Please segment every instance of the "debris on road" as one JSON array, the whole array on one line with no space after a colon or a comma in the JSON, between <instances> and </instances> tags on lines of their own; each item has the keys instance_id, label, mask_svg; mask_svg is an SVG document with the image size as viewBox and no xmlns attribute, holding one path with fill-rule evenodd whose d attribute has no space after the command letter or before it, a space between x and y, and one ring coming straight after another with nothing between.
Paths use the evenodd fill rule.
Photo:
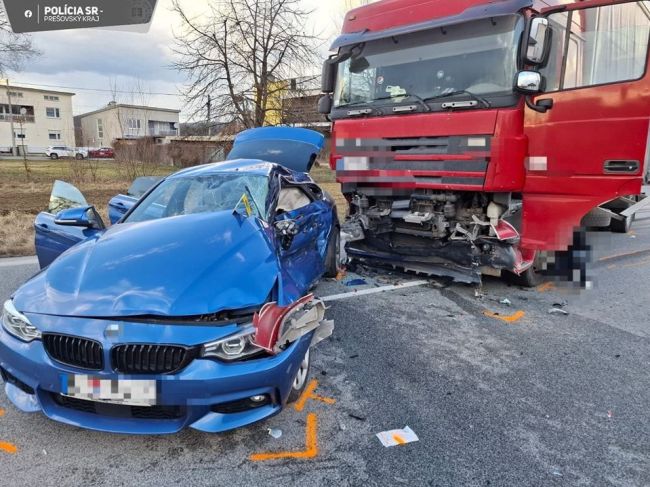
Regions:
<instances>
[{"instance_id":1,"label":"debris on road","mask_svg":"<svg viewBox=\"0 0 650 487\"><path fill-rule=\"evenodd\" d=\"M389 447L406 444L412 442L419 441L419 439L413 430L410 427L406 426L402 429L398 429L381 432L376 434L378 438L385 447Z\"/></svg>"},{"instance_id":2,"label":"debris on road","mask_svg":"<svg viewBox=\"0 0 650 487\"><path fill-rule=\"evenodd\" d=\"M278 429L268 428L267 431L269 435L276 439L282 438L281 437L283 433L281 429Z\"/></svg>"},{"instance_id":3,"label":"debris on road","mask_svg":"<svg viewBox=\"0 0 650 487\"><path fill-rule=\"evenodd\" d=\"M355 286L366 285L368 284L366 280L361 278L356 278L358 279L352 279L343 283L347 286Z\"/></svg>"},{"instance_id":4,"label":"debris on road","mask_svg":"<svg viewBox=\"0 0 650 487\"><path fill-rule=\"evenodd\" d=\"M569 314L567 311L561 308L555 307L554 307L548 310L549 315L550 314L559 315L563 315L565 316Z\"/></svg>"},{"instance_id":5,"label":"debris on road","mask_svg":"<svg viewBox=\"0 0 650 487\"><path fill-rule=\"evenodd\" d=\"M607 417L611 419L613 416L613 412L610 410L608 410L607 413Z\"/></svg>"},{"instance_id":6,"label":"debris on road","mask_svg":"<svg viewBox=\"0 0 650 487\"><path fill-rule=\"evenodd\" d=\"M511 306L512 304L512 303L508 298L504 298L499 301L500 304L503 304L507 306Z\"/></svg>"},{"instance_id":7,"label":"debris on road","mask_svg":"<svg viewBox=\"0 0 650 487\"><path fill-rule=\"evenodd\" d=\"M348 416L354 419L361 421L366 421L366 417L353 413L348 413Z\"/></svg>"}]
</instances>

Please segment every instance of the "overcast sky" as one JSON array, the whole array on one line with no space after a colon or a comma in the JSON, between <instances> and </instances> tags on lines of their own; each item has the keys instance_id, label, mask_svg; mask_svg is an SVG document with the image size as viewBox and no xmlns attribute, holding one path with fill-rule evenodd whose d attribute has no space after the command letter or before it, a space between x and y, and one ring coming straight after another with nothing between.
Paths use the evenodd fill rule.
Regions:
<instances>
[{"instance_id":1,"label":"overcast sky","mask_svg":"<svg viewBox=\"0 0 650 487\"><path fill-rule=\"evenodd\" d=\"M96 29L83 29L33 34L34 45L43 53L39 57L26 63L21 72L10 73L11 82L17 84L31 83L67 91L74 91L73 106L75 114L91 111L101 107L112 100L111 92L86 91L90 89L109 90L113 80L119 89L130 93L139 82L145 91L152 93L168 93L172 95L147 94L145 102L153 106L182 109L183 76L169 67L173 60L172 46L174 30L179 31L180 24L175 14L170 11L171 0L158 0L151 28L147 34ZM313 11L310 28L329 40L334 36L342 15L344 0L303 0L306 7ZM181 4L192 14L199 16L207 9L208 0L181 0ZM141 103L141 98L125 93L117 101ZM315 72L319 72L321 67L315 67ZM181 112L181 121L186 119Z\"/></svg>"}]
</instances>

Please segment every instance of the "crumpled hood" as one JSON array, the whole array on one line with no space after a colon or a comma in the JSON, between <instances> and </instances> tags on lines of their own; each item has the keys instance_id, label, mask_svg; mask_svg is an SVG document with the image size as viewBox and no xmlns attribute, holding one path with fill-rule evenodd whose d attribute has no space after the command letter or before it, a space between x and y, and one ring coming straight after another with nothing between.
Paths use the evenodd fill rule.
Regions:
<instances>
[{"instance_id":1,"label":"crumpled hood","mask_svg":"<svg viewBox=\"0 0 650 487\"><path fill-rule=\"evenodd\" d=\"M23 285L14 295L15 306L21 311L66 316L111 317L140 315L187 316L260 305L264 303L278 277L278 262L273 244L263 223L252 217L247 218L225 211L167 218L138 223L115 225L98 237L87 240L69 249L42 272Z\"/></svg>"}]
</instances>

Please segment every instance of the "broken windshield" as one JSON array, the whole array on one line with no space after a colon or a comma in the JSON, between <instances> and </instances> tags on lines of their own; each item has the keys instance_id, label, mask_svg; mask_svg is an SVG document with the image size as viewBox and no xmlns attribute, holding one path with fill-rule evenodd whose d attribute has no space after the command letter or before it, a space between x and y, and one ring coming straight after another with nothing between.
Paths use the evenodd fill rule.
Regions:
<instances>
[{"instance_id":1,"label":"broken windshield","mask_svg":"<svg viewBox=\"0 0 650 487\"><path fill-rule=\"evenodd\" d=\"M358 106L382 100L395 103L410 101L415 97L426 100L447 95L459 95L463 91L489 99L490 95L512 94L514 77L517 69L517 47L524 24L522 16L513 15L486 19L368 42L358 55L339 64L334 106L340 108L350 105Z\"/></svg>"}]
</instances>

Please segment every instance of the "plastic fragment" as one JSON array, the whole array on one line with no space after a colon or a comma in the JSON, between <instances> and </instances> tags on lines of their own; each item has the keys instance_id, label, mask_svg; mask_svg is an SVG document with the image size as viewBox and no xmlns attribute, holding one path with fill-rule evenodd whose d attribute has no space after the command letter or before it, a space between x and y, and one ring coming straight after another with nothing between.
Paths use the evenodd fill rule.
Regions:
<instances>
[{"instance_id":1,"label":"plastic fragment","mask_svg":"<svg viewBox=\"0 0 650 487\"><path fill-rule=\"evenodd\" d=\"M565 310L560 308L554 307L548 310L549 315L550 314L561 315L568 315L569 313Z\"/></svg>"},{"instance_id":2,"label":"plastic fragment","mask_svg":"<svg viewBox=\"0 0 650 487\"><path fill-rule=\"evenodd\" d=\"M499 301L501 305L502 304L503 304L507 306L511 306L512 302L507 298L504 298Z\"/></svg>"},{"instance_id":3,"label":"plastic fragment","mask_svg":"<svg viewBox=\"0 0 650 487\"><path fill-rule=\"evenodd\" d=\"M355 279L353 279L345 282L345 285L348 286L355 286L366 285L367 283L367 281L363 279L359 278Z\"/></svg>"},{"instance_id":4,"label":"plastic fragment","mask_svg":"<svg viewBox=\"0 0 650 487\"><path fill-rule=\"evenodd\" d=\"M390 447L398 445L403 445L412 442L419 441L419 439L413 430L410 427L406 426L402 429L396 429L377 433L376 435L384 447Z\"/></svg>"},{"instance_id":5,"label":"plastic fragment","mask_svg":"<svg viewBox=\"0 0 650 487\"><path fill-rule=\"evenodd\" d=\"M354 419L361 421L366 421L366 417L353 413L349 413L348 416Z\"/></svg>"},{"instance_id":6,"label":"plastic fragment","mask_svg":"<svg viewBox=\"0 0 650 487\"><path fill-rule=\"evenodd\" d=\"M267 431L269 435L276 439L279 439L282 435L283 433L281 429L278 429L268 428Z\"/></svg>"}]
</instances>

